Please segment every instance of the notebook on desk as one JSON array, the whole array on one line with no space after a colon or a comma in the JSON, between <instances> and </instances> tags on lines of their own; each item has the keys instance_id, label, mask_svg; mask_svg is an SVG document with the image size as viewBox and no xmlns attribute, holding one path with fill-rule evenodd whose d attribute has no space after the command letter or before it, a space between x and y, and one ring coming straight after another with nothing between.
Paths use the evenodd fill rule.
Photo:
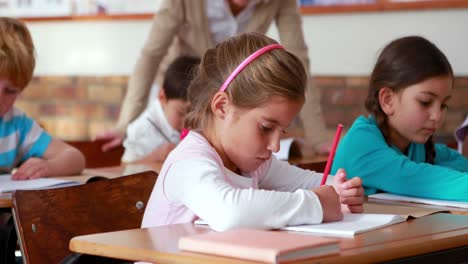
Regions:
<instances>
[{"instance_id":1,"label":"notebook on desk","mask_svg":"<svg viewBox=\"0 0 468 264\"><path fill-rule=\"evenodd\" d=\"M362 214L344 214L343 220L339 221L316 224L291 226L287 226L279 229L279 230L300 232L313 233L321 235L326 235L342 237L352 237L355 235L402 222L406 221L408 217L396 214L372 214L364 213ZM207 224L204 220L197 220L194 224Z\"/></svg>"},{"instance_id":2,"label":"notebook on desk","mask_svg":"<svg viewBox=\"0 0 468 264\"><path fill-rule=\"evenodd\" d=\"M253 229L234 229L229 231L219 232L211 232L187 236L180 238L179 243L179 249L206 254L210 254L270 263L280 263L287 261L299 260L337 253L339 252L339 240L335 239L289 233L285 232L257 230Z\"/></svg>"},{"instance_id":3,"label":"notebook on desk","mask_svg":"<svg viewBox=\"0 0 468 264\"><path fill-rule=\"evenodd\" d=\"M377 201L379 200L396 201L400 202L417 203L433 205L450 207L463 208L468 209L468 202L452 201L446 200L430 199L414 197L399 195L387 193L380 193L376 194L373 194L368 196L369 201L373 200Z\"/></svg>"},{"instance_id":4,"label":"notebook on desk","mask_svg":"<svg viewBox=\"0 0 468 264\"><path fill-rule=\"evenodd\" d=\"M29 190L51 188L55 188L68 186L80 184L79 182L71 180L58 179L52 178L43 178L27 180L12 180L10 174L2 174L0 177L0 193L11 192L18 190Z\"/></svg>"}]
</instances>

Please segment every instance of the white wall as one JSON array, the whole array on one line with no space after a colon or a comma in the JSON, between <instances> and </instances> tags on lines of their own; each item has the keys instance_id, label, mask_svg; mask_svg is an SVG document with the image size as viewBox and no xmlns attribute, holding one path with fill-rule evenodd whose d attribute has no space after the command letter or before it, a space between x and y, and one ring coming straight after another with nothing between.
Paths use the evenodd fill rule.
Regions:
<instances>
[{"instance_id":1,"label":"white wall","mask_svg":"<svg viewBox=\"0 0 468 264\"><path fill-rule=\"evenodd\" d=\"M437 10L409 12L363 13L305 16L303 26L312 64L312 73L316 75L368 75L379 51L391 39L410 34L417 34L429 38L448 56L457 75L468 75L468 9ZM143 21L102 21L32 22L28 24L36 44L38 59L35 75L130 75L150 27L151 20ZM274 26L268 34L273 37L278 37Z\"/></svg>"}]
</instances>

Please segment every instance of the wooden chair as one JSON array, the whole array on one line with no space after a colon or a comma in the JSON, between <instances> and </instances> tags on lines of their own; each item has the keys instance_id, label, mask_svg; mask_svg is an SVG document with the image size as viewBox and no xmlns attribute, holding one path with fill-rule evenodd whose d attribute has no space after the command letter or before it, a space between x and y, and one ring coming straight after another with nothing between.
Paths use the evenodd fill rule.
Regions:
<instances>
[{"instance_id":1,"label":"wooden chair","mask_svg":"<svg viewBox=\"0 0 468 264\"><path fill-rule=\"evenodd\" d=\"M20 191L16 191L13 196L13 211L25 263L33 264L48 263L58 263L71 254L68 248L69 240L75 236L96 233L138 228L140 227L144 211L158 174L152 170L113 179L98 181L82 185L53 189Z\"/></svg>"},{"instance_id":2,"label":"wooden chair","mask_svg":"<svg viewBox=\"0 0 468 264\"><path fill-rule=\"evenodd\" d=\"M118 147L106 152L102 152L101 148L105 141L88 141L84 140L82 141L66 141L66 143L78 149L82 152L85 157L86 161L86 167L89 168L105 167L112 166L116 166L120 165L124 149L122 145L118 146Z\"/></svg>"}]
</instances>

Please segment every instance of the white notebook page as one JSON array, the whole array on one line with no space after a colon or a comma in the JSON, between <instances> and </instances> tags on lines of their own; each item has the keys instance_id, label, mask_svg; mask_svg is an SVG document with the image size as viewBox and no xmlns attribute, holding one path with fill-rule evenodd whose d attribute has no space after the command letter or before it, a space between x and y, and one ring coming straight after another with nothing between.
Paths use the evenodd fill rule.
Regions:
<instances>
[{"instance_id":1,"label":"white notebook page","mask_svg":"<svg viewBox=\"0 0 468 264\"><path fill-rule=\"evenodd\" d=\"M80 184L74 181L61 179L49 178L43 178L27 180L12 180L10 174L0 174L0 193L5 192L11 192L17 190L24 190L41 189L51 187L62 187L66 186Z\"/></svg>"}]
</instances>

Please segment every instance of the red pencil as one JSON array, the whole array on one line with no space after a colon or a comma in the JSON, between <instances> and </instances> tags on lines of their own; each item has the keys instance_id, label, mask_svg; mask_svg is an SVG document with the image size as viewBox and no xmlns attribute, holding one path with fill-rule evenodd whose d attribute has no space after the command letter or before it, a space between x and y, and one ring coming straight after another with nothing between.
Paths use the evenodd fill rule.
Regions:
<instances>
[{"instance_id":1,"label":"red pencil","mask_svg":"<svg viewBox=\"0 0 468 264\"><path fill-rule=\"evenodd\" d=\"M331 150L329 154L325 169L325 170L322 177L321 186L325 184L329 173L331 168L332 163L333 161L337 146L339 141L343 126L342 124L338 124L338 126L336 132Z\"/></svg>"}]
</instances>

